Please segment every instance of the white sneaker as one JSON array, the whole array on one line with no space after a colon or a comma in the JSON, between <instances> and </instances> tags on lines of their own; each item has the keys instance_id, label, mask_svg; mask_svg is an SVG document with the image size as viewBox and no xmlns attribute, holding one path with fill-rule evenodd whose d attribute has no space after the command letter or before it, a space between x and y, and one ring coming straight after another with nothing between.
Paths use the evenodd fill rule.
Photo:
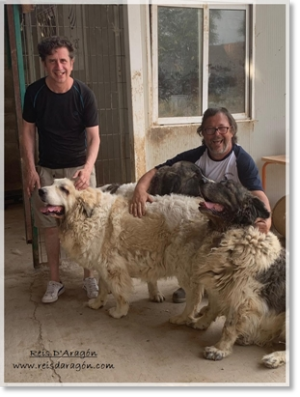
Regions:
<instances>
[{"instance_id":1,"label":"white sneaker","mask_svg":"<svg viewBox=\"0 0 300 397\"><path fill-rule=\"evenodd\" d=\"M65 290L65 288L63 284L58 282L53 281L49 281L47 287L47 289L42 299L42 302L45 303L52 303L58 300L58 296L62 294Z\"/></svg>"},{"instance_id":2,"label":"white sneaker","mask_svg":"<svg viewBox=\"0 0 300 397\"><path fill-rule=\"evenodd\" d=\"M87 297L90 298L96 298L98 295L99 287L98 287L96 279L91 277L88 277L83 280L83 289L85 289L87 293Z\"/></svg>"}]
</instances>

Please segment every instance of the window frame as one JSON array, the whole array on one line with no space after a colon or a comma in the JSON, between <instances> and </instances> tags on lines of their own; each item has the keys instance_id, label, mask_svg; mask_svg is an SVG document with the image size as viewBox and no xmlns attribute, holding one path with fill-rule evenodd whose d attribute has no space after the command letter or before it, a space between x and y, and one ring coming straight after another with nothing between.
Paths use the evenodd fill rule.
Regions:
<instances>
[{"instance_id":1,"label":"window frame","mask_svg":"<svg viewBox=\"0 0 300 397\"><path fill-rule=\"evenodd\" d=\"M202 74L203 78L202 85L202 115L208 106L208 77L209 43L209 10L213 9L228 10L245 10L246 14L245 39L245 113L232 113L236 120L249 120L251 117L251 89L253 82L252 73L252 64L251 49L252 39L251 16L252 9L251 5L243 4L230 5L220 4L201 4L197 5L191 4L160 4L158 5L151 5L151 28L152 72L152 123L158 125L175 125L197 123L201 122L203 116L187 117L159 117L158 112L158 28L158 7L171 7L203 9L203 33Z\"/></svg>"}]
</instances>

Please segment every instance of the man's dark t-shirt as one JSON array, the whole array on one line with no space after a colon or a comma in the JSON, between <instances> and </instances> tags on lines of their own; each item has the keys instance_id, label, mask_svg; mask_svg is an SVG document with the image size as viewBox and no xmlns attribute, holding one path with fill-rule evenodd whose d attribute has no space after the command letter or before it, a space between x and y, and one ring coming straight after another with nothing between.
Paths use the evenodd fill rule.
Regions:
<instances>
[{"instance_id":1,"label":"man's dark t-shirt","mask_svg":"<svg viewBox=\"0 0 300 397\"><path fill-rule=\"evenodd\" d=\"M76 167L83 165L86 161L86 133L85 128L99 125L98 118L96 99L94 94L89 87L82 82L74 79L71 89L65 93L54 93L47 87L44 77L28 86L24 97L23 119L30 123L35 123L38 129L39 145L39 165L47 168L56 169Z\"/></svg>"}]
</instances>

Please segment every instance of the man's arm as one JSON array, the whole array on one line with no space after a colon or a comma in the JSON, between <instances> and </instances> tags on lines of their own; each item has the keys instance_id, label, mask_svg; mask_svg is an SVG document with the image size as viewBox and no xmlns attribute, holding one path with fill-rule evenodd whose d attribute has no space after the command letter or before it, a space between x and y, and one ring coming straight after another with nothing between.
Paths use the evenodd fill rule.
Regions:
<instances>
[{"instance_id":1,"label":"man's arm","mask_svg":"<svg viewBox=\"0 0 300 397\"><path fill-rule=\"evenodd\" d=\"M268 233L270 229L272 224L272 219L270 214L270 217L267 219L258 218L255 223L259 230L263 233ZM269 201L266 195L263 191L259 190L254 190L256 191L251 191L252 194L257 197L264 203L266 208L270 213L271 215L271 209Z\"/></svg>"},{"instance_id":2,"label":"man's arm","mask_svg":"<svg viewBox=\"0 0 300 397\"><path fill-rule=\"evenodd\" d=\"M38 174L36 170L35 161L35 156L36 134L36 128L35 123L30 123L23 120L22 139L22 146L24 158L25 172L25 190L28 196L30 197L35 187L40 188L40 179Z\"/></svg>"},{"instance_id":3,"label":"man's arm","mask_svg":"<svg viewBox=\"0 0 300 397\"><path fill-rule=\"evenodd\" d=\"M86 162L83 169L79 170L74 174L73 179L78 178L75 182L75 187L79 190L86 189L89 185L90 176L97 158L99 150L100 144L99 126L95 126L86 128L87 140L87 155Z\"/></svg>"}]
</instances>

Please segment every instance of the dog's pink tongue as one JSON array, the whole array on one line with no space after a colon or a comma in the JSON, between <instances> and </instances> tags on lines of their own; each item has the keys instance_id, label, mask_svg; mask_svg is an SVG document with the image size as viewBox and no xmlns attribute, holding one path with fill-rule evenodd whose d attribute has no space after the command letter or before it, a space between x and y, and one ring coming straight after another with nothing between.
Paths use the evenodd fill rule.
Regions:
<instances>
[{"instance_id":1,"label":"dog's pink tongue","mask_svg":"<svg viewBox=\"0 0 300 397\"><path fill-rule=\"evenodd\" d=\"M204 201L206 202L202 202L201 205L206 208L210 210L213 210L219 212L223 211L224 207L221 204L209 202Z\"/></svg>"},{"instance_id":2,"label":"dog's pink tongue","mask_svg":"<svg viewBox=\"0 0 300 397\"><path fill-rule=\"evenodd\" d=\"M59 213L61 211L62 207L60 206L45 206L47 207L42 207L40 210L42 213L47 214L55 212L53 213Z\"/></svg>"}]
</instances>

